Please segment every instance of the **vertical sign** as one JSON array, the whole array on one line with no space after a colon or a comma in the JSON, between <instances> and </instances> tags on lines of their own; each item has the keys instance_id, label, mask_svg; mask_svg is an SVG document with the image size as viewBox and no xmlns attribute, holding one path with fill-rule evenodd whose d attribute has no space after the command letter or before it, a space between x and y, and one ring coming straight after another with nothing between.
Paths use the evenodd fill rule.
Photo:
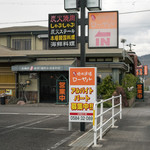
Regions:
<instances>
[{"instance_id":1,"label":"vertical sign","mask_svg":"<svg viewBox=\"0 0 150 150\"><path fill-rule=\"evenodd\" d=\"M68 95L67 90L67 85L66 81L59 81L57 82L58 92L58 96L57 103L67 103L67 93Z\"/></svg>"},{"instance_id":2,"label":"vertical sign","mask_svg":"<svg viewBox=\"0 0 150 150\"><path fill-rule=\"evenodd\" d=\"M78 14L76 13L66 13L64 14L49 14L49 48L52 49L69 48L77 48L77 40L78 30L77 24Z\"/></svg>"},{"instance_id":3,"label":"vertical sign","mask_svg":"<svg viewBox=\"0 0 150 150\"><path fill-rule=\"evenodd\" d=\"M143 100L144 98L144 94L143 83L137 83L136 88L137 90L137 94L136 99Z\"/></svg>"},{"instance_id":4,"label":"vertical sign","mask_svg":"<svg viewBox=\"0 0 150 150\"><path fill-rule=\"evenodd\" d=\"M137 66L136 73L137 76L142 76L143 74L143 66L141 65L142 66Z\"/></svg>"},{"instance_id":5,"label":"vertical sign","mask_svg":"<svg viewBox=\"0 0 150 150\"><path fill-rule=\"evenodd\" d=\"M148 66L146 64L144 67L144 74L145 76L148 75Z\"/></svg>"},{"instance_id":6,"label":"vertical sign","mask_svg":"<svg viewBox=\"0 0 150 150\"><path fill-rule=\"evenodd\" d=\"M114 48L114 47L118 48L118 11L113 11L115 12L89 12L89 44L89 48Z\"/></svg>"},{"instance_id":7,"label":"vertical sign","mask_svg":"<svg viewBox=\"0 0 150 150\"><path fill-rule=\"evenodd\" d=\"M79 67L77 68L70 68L69 71L69 122L92 122L93 120L93 112L94 102L96 102L97 94L97 72L96 68L93 68Z\"/></svg>"}]
</instances>

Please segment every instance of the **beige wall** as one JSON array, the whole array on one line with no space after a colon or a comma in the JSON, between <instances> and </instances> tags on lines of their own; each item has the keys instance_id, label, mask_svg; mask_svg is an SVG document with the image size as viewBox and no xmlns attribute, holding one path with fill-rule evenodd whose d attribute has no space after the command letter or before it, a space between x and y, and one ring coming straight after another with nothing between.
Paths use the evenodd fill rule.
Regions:
<instances>
[{"instance_id":1,"label":"beige wall","mask_svg":"<svg viewBox=\"0 0 150 150\"><path fill-rule=\"evenodd\" d=\"M119 58L115 57L113 58L113 62L119 62Z\"/></svg>"},{"instance_id":2,"label":"beige wall","mask_svg":"<svg viewBox=\"0 0 150 150\"><path fill-rule=\"evenodd\" d=\"M26 86L25 91L38 91L38 83L37 79L29 79L29 75L19 75L19 83L25 83L26 80L31 80L31 84Z\"/></svg>"},{"instance_id":3,"label":"beige wall","mask_svg":"<svg viewBox=\"0 0 150 150\"><path fill-rule=\"evenodd\" d=\"M0 45L7 46L7 37L6 36L4 37L0 37Z\"/></svg>"}]
</instances>

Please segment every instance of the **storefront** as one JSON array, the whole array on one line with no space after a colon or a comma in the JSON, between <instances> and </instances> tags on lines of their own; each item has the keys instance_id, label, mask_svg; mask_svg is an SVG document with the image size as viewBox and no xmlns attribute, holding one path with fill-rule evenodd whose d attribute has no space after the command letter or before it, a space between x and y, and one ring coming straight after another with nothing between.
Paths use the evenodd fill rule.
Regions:
<instances>
[{"instance_id":1,"label":"storefront","mask_svg":"<svg viewBox=\"0 0 150 150\"><path fill-rule=\"evenodd\" d=\"M56 103L57 97L56 99L57 89L56 83L58 78L59 79L62 75L67 79L68 79L68 75L69 67L76 67L76 60L74 59L63 59L65 60L60 59L62 60L48 61L37 61L30 63L29 63L22 65L21 64L12 66L12 71L17 72L18 78L18 89L16 89L18 94L18 98L28 101L40 102L51 103Z\"/></svg>"}]
</instances>

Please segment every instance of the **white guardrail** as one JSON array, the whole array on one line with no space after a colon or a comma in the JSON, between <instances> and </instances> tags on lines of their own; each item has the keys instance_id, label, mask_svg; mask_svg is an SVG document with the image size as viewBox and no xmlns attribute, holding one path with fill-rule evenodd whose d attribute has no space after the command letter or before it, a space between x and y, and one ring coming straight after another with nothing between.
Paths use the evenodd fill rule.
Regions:
<instances>
[{"instance_id":1,"label":"white guardrail","mask_svg":"<svg viewBox=\"0 0 150 150\"><path fill-rule=\"evenodd\" d=\"M115 117L120 114L120 119L122 119L122 96L121 95L117 96L112 96L111 98L104 100L100 100L100 102L96 102L94 105L93 116L93 122L94 138L94 146L97 146L97 138L99 137L101 141L102 139L103 133L107 131L110 127L115 127L114 125L115 121ZM104 111L103 107L103 103L108 101L112 101L112 107L107 109ZM104 121L103 118L104 114L105 114L110 111L112 111L112 114L110 118ZM103 130L103 127L107 125L105 124L108 124L108 122L110 122L111 120L111 124ZM116 99L119 98L119 104L116 104L115 106L115 99ZM118 107L120 108L118 112L115 113L115 108ZM100 131L99 134L99 136L97 136L97 132ZM98 123L98 118L100 121L99 126ZM98 108L98 106L100 103L100 107ZM99 109L100 110L98 114L98 109Z\"/></svg>"}]
</instances>

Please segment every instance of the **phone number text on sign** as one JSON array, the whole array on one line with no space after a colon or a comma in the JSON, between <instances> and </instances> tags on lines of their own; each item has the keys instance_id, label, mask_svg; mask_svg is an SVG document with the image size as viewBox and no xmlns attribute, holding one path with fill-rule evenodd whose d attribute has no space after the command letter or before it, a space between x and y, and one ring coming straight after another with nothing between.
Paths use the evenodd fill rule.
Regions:
<instances>
[{"instance_id":1,"label":"phone number text on sign","mask_svg":"<svg viewBox=\"0 0 150 150\"><path fill-rule=\"evenodd\" d=\"M77 115L71 115L69 116L69 120L73 122L92 122L93 120L93 114L88 115L85 116L81 115L83 116Z\"/></svg>"}]
</instances>

